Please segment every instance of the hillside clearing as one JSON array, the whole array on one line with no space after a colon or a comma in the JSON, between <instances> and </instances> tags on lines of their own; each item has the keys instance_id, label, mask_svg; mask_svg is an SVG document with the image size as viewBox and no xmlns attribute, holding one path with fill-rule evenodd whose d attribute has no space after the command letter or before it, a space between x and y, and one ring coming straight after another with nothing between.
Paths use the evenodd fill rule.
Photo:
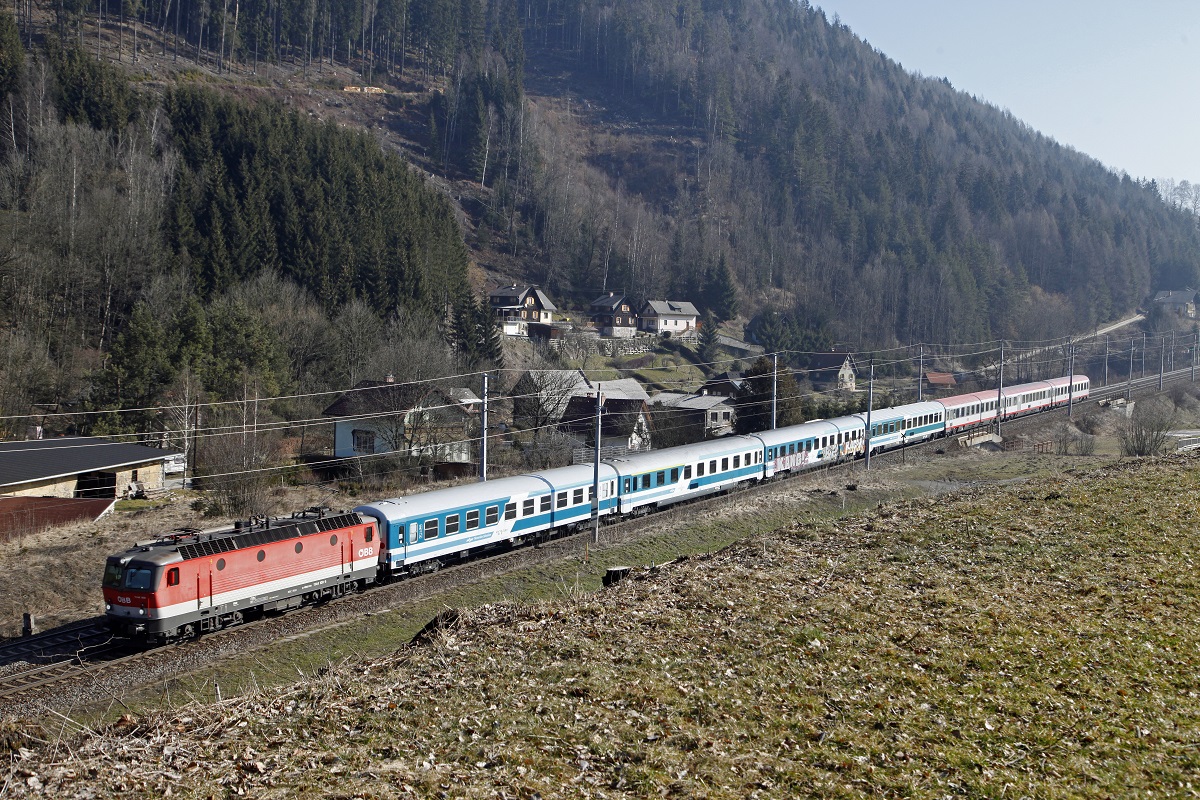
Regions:
<instances>
[{"instance_id":1,"label":"hillside clearing","mask_svg":"<svg viewBox=\"0 0 1200 800\"><path fill-rule=\"evenodd\" d=\"M94 733L77 731L70 721L37 731L8 771L8 792L15 796L209 797L242 794L261 797L606 797L657 794L698 797L907 795L1040 796L1187 794L1200 762L1200 707L1193 682L1200 646L1192 511L1200 500L1196 457L1176 456L1017 485L905 502L839 522L798 525L636 576L611 590L549 602L498 604L446 615L441 630L387 658L337 666L292 686L135 718Z\"/></svg>"}]
</instances>

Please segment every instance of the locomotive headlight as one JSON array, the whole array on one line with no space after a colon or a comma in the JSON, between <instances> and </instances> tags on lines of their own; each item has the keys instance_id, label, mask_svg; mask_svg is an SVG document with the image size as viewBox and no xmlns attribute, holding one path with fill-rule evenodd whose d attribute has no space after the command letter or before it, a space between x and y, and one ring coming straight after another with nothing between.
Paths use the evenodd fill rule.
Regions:
<instances>
[{"instance_id":1,"label":"locomotive headlight","mask_svg":"<svg viewBox=\"0 0 1200 800\"><path fill-rule=\"evenodd\" d=\"M111 603L106 603L105 605L106 611L111 611L112 607Z\"/></svg>"},{"instance_id":2,"label":"locomotive headlight","mask_svg":"<svg viewBox=\"0 0 1200 800\"><path fill-rule=\"evenodd\" d=\"M146 613L146 611L144 608L140 608L142 609L139 609L139 615L143 615L143 617Z\"/></svg>"}]
</instances>

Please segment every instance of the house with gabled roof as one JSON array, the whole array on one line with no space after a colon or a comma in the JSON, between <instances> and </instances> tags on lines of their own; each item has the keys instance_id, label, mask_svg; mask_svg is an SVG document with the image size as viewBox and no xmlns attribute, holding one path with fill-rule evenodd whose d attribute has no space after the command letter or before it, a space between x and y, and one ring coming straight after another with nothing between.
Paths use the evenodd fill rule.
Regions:
<instances>
[{"instance_id":1,"label":"house with gabled roof","mask_svg":"<svg viewBox=\"0 0 1200 800\"><path fill-rule=\"evenodd\" d=\"M489 304L505 335L527 335L529 323L551 324L553 315L558 309L546 294L536 286L514 284L496 289L489 294Z\"/></svg>"},{"instance_id":2,"label":"house with gabled roof","mask_svg":"<svg viewBox=\"0 0 1200 800\"><path fill-rule=\"evenodd\" d=\"M697 333L699 313L692 303L684 301L647 300L638 311L638 326L640 330L662 335L683 336L693 336Z\"/></svg>"},{"instance_id":3,"label":"house with gabled roof","mask_svg":"<svg viewBox=\"0 0 1200 800\"><path fill-rule=\"evenodd\" d=\"M1152 301L1168 311L1187 318L1194 318L1196 314L1196 292L1190 289L1185 290L1165 291L1158 292Z\"/></svg>"},{"instance_id":4,"label":"house with gabled roof","mask_svg":"<svg viewBox=\"0 0 1200 800\"><path fill-rule=\"evenodd\" d=\"M733 372L727 371L709 378L701 387L700 394L718 395L728 398L736 397L741 392L744 382L741 376Z\"/></svg>"},{"instance_id":5,"label":"house with gabled roof","mask_svg":"<svg viewBox=\"0 0 1200 800\"><path fill-rule=\"evenodd\" d=\"M589 305L589 312L593 325L599 332L601 336L617 338L631 338L636 334L638 318L633 302L623 294L609 292L591 301Z\"/></svg>"},{"instance_id":6,"label":"house with gabled roof","mask_svg":"<svg viewBox=\"0 0 1200 800\"><path fill-rule=\"evenodd\" d=\"M645 400L633 398L609 396L606 389L602 387L601 404L601 448L608 450L640 451L651 449L650 414ZM597 403L595 397L577 396L569 400L559 425L560 430L578 440L582 446L594 446Z\"/></svg>"},{"instance_id":7,"label":"house with gabled roof","mask_svg":"<svg viewBox=\"0 0 1200 800\"><path fill-rule=\"evenodd\" d=\"M661 392L652 398L653 405L676 411L692 426L702 431L704 438L711 438L732 433L736 418L736 414L731 397L715 394L700 393L692 394L669 392Z\"/></svg>"},{"instance_id":8,"label":"house with gabled roof","mask_svg":"<svg viewBox=\"0 0 1200 800\"><path fill-rule=\"evenodd\" d=\"M393 454L438 463L467 463L471 461L472 437L478 413L453 396L427 383L396 383L390 376L384 381L362 381L341 396L322 412L324 416L334 418L334 455L341 458L386 454Z\"/></svg>"},{"instance_id":9,"label":"house with gabled roof","mask_svg":"<svg viewBox=\"0 0 1200 800\"><path fill-rule=\"evenodd\" d=\"M821 387L835 388L839 390L856 391L856 378L855 363L851 354L837 351L822 353L816 353L810 357L807 373L814 386Z\"/></svg>"}]
</instances>

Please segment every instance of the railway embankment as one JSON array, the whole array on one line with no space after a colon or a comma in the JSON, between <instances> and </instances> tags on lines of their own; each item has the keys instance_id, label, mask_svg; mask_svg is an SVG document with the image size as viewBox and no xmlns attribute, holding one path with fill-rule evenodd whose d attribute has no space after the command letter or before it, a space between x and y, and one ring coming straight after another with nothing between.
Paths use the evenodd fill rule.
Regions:
<instances>
[{"instance_id":1,"label":"railway embankment","mask_svg":"<svg viewBox=\"0 0 1200 800\"><path fill-rule=\"evenodd\" d=\"M215 699L176 700L167 710L131 712L108 724L85 725L67 713L55 725L4 734L17 751L3 780L12 796L208 796L214 792L255 796L433 796L592 797L659 793L722 797L904 793L913 796L1085 793L1097 796L1185 792L1196 771L1200 705L1193 688L1200 633L1193 624L1200 595L1191 511L1200 503L1200 460L1189 454L1141 461L1093 461L1091 469L1044 470L1036 480L907 499L834 519L802 518L745 537L713 553L639 569L612 588L593 592L565 586L556 598L482 604L447 615L412 646L399 634L389 655L327 663L288 682Z\"/></svg>"}]
</instances>

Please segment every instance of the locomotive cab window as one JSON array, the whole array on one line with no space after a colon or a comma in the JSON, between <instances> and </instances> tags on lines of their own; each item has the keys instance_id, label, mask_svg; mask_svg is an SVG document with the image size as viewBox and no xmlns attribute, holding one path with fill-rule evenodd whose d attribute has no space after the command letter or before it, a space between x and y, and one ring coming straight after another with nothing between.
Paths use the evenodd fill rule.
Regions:
<instances>
[{"instance_id":1,"label":"locomotive cab window","mask_svg":"<svg viewBox=\"0 0 1200 800\"><path fill-rule=\"evenodd\" d=\"M153 569L142 567L131 566L125 571L124 582L124 588L128 589L146 591L154 588Z\"/></svg>"},{"instance_id":2,"label":"locomotive cab window","mask_svg":"<svg viewBox=\"0 0 1200 800\"><path fill-rule=\"evenodd\" d=\"M167 572L167 586L177 586L180 582L180 571L178 567L172 567Z\"/></svg>"},{"instance_id":3,"label":"locomotive cab window","mask_svg":"<svg viewBox=\"0 0 1200 800\"><path fill-rule=\"evenodd\" d=\"M373 526L368 526L365 530L365 537L364 535L365 542L372 542L374 538L374 530Z\"/></svg>"},{"instance_id":4,"label":"locomotive cab window","mask_svg":"<svg viewBox=\"0 0 1200 800\"><path fill-rule=\"evenodd\" d=\"M120 588L122 576L122 565L116 560L110 559L106 564L103 580L103 586L111 588Z\"/></svg>"}]
</instances>

